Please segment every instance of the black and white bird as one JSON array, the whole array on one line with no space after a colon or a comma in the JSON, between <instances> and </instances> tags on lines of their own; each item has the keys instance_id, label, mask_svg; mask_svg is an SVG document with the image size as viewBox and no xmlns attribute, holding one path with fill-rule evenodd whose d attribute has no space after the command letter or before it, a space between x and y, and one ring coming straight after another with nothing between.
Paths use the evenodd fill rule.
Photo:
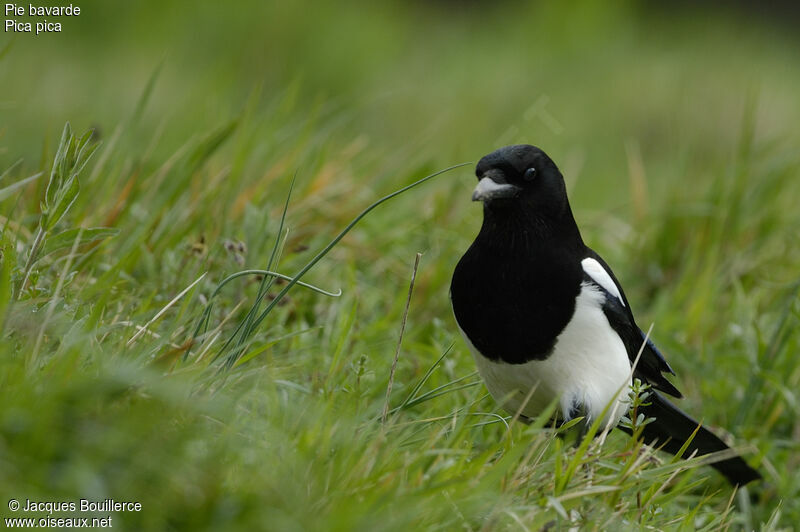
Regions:
<instances>
[{"instance_id":1,"label":"black and white bird","mask_svg":"<svg viewBox=\"0 0 800 532\"><path fill-rule=\"evenodd\" d=\"M606 262L583 242L568 201L564 179L554 162L540 149L526 144L500 148L480 160L475 171L479 181L472 195L473 201L483 201L483 223L478 235L455 268L451 284L451 299L455 317L489 392L508 411L534 418L554 401L558 401L559 418L565 421L583 415L588 423L603 416L603 422L615 426L627 411L631 374L651 386L650 404L639 411L656 420L644 426L643 439L675 455L699 425L658 392L681 398L680 392L663 375L675 373L656 347L638 327L621 286ZM744 484L762 477L739 456L712 464L733 484ZM697 451L698 456L729 448L725 443L704 427L700 427L684 456ZM641 349L641 355L633 373L631 367Z\"/></svg>"}]
</instances>

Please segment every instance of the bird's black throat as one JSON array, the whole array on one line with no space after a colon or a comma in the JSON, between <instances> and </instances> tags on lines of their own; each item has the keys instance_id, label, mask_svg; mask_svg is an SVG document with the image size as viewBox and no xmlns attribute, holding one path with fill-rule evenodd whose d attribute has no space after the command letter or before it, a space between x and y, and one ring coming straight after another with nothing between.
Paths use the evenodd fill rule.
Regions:
<instances>
[{"instance_id":1,"label":"bird's black throat","mask_svg":"<svg viewBox=\"0 0 800 532\"><path fill-rule=\"evenodd\" d=\"M557 219L538 217L536 212L523 204L510 202L502 205L487 205L484 209L484 221L478 236L457 265L451 283L451 299L458 324L478 351L489 359L514 364L547 359L558 336L572 317L583 274L580 264L574 260L576 250L585 248L569 208Z\"/></svg>"}]
</instances>

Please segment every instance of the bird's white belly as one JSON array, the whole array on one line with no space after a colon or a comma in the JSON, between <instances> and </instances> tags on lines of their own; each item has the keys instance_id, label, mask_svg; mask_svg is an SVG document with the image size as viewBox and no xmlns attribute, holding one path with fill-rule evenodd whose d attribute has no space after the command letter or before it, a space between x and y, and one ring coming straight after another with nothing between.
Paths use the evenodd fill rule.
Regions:
<instances>
[{"instance_id":1,"label":"bird's white belly","mask_svg":"<svg viewBox=\"0 0 800 532\"><path fill-rule=\"evenodd\" d=\"M536 360L521 364L511 364L489 360L478 352L463 332L481 375L491 395L508 411L514 413L521 409L521 414L528 417L536 417L554 400L558 400L563 418L568 417L572 407L582 405L591 420L603 417L604 421L616 424L627 411L631 366L624 343L610 325L602 309L604 295L594 286L583 282L577 299L573 317L558 337L551 355L546 360Z\"/></svg>"}]
</instances>

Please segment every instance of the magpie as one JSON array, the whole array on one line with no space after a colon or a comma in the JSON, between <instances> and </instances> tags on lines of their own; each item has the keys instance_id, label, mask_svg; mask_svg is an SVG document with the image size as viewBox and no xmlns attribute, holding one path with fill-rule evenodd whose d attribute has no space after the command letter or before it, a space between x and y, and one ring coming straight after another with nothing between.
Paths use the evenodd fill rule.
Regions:
<instances>
[{"instance_id":1,"label":"magpie","mask_svg":"<svg viewBox=\"0 0 800 532\"><path fill-rule=\"evenodd\" d=\"M663 394L681 398L681 393L663 374L675 374L655 344L637 327L630 305L618 280L606 262L583 241L569 204L563 176L553 161L540 149L529 144L503 147L482 158L475 169L478 182L471 199L483 202L483 222L477 237L458 262L451 281L450 296L455 318L490 394L508 411L530 418L541 414L553 401L557 401L557 418L564 422L582 415L586 423L599 419L610 426L617 426L628 407L631 376L651 386L648 404L638 411L655 420L643 426L643 440L674 455L697 430L683 457L702 455L729 448L723 441L668 401ZM711 464L734 485L742 485L762 477L739 456Z\"/></svg>"}]
</instances>

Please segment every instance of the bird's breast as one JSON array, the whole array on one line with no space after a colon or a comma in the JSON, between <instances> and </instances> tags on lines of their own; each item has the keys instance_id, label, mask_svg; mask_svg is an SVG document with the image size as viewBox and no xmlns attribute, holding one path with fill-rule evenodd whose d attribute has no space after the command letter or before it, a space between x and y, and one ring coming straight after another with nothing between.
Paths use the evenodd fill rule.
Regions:
<instances>
[{"instance_id":1,"label":"bird's breast","mask_svg":"<svg viewBox=\"0 0 800 532\"><path fill-rule=\"evenodd\" d=\"M520 364L533 360L544 360L550 355L558 336L562 332L573 315L582 277L579 266L551 261L534 261L510 257L479 255L467 252L456 267L451 284L451 299L456 320L464 334L481 354L488 359L513 364Z\"/></svg>"},{"instance_id":2,"label":"bird's breast","mask_svg":"<svg viewBox=\"0 0 800 532\"><path fill-rule=\"evenodd\" d=\"M502 359L488 359L472 341L468 334L462 329L479 371L491 395L510 413L519 412L528 417L537 417L552 401L557 401L560 408L558 418L569 419L578 411L584 412L592 419L600 418L615 425L627 409L627 396L630 379L630 364L624 344L611 327L602 309L603 294L591 285L583 284L575 302L574 312L567 325L557 337L548 357L540 359L532 359L512 365Z\"/></svg>"}]
</instances>

